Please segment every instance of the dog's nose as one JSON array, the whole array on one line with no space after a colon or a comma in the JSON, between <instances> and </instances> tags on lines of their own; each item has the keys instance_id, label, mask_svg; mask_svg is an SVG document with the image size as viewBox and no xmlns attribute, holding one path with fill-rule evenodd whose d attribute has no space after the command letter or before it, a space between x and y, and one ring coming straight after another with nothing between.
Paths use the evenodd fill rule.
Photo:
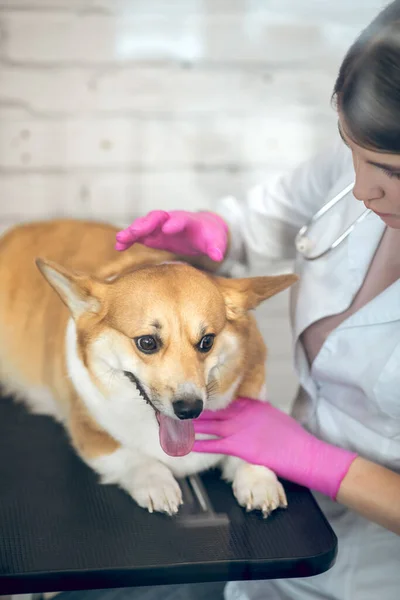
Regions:
<instances>
[{"instance_id":1,"label":"dog's nose","mask_svg":"<svg viewBox=\"0 0 400 600\"><path fill-rule=\"evenodd\" d=\"M181 399L173 401L173 409L176 416L181 420L197 418L201 413L203 409L203 401L197 397L193 399Z\"/></svg>"}]
</instances>

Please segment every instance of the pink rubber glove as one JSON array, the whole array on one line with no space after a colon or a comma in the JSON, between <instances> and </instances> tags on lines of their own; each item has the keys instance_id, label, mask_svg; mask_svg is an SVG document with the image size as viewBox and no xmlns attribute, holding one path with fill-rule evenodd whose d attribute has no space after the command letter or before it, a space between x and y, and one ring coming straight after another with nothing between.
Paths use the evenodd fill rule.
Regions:
<instances>
[{"instance_id":1,"label":"pink rubber glove","mask_svg":"<svg viewBox=\"0 0 400 600\"><path fill-rule=\"evenodd\" d=\"M191 256L204 254L216 262L222 261L226 251L228 236L228 227L222 218L213 213L205 212L172 211L168 212L158 210L150 212L144 217L138 218L126 229L117 233L116 249L120 251L125 250L137 242L153 248L165 250L181 255Z\"/></svg>"},{"instance_id":2,"label":"pink rubber glove","mask_svg":"<svg viewBox=\"0 0 400 600\"><path fill-rule=\"evenodd\" d=\"M247 398L239 398L226 409L216 412L204 411L200 417L194 421L195 432L218 436L217 439L195 441L193 451L211 453L225 454L239 457L250 463L268 467L281 477L322 493L335 499L341 483L351 464L358 455L321 441L304 430L301 425L290 416L275 408L269 403Z\"/></svg>"}]
</instances>

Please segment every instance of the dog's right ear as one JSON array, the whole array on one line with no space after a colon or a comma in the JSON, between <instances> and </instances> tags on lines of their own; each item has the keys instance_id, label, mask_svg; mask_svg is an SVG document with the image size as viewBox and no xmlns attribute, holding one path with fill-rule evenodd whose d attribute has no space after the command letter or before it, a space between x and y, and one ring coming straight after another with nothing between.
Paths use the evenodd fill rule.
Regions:
<instances>
[{"instance_id":1,"label":"dog's right ear","mask_svg":"<svg viewBox=\"0 0 400 600\"><path fill-rule=\"evenodd\" d=\"M38 258L36 262L37 267L48 282L58 294L64 303L69 309L74 319L78 319L82 315L87 312L96 313L100 310L101 305L100 296L100 291L101 283L93 281L89 276L71 271L51 261Z\"/></svg>"},{"instance_id":2,"label":"dog's right ear","mask_svg":"<svg viewBox=\"0 0 400 600\"><path fill-rule=\"evenodd\" d=\"M282 274L284 275L272 276L254 277L238 279L227 279L214 276L214 280L217 284L224 298L227 311L227 316L228 320L234 320L241 317L248 311L256 308L262 302L289 287L299 279L297 275L293 274Z\"/></svg>"}]
</instances>

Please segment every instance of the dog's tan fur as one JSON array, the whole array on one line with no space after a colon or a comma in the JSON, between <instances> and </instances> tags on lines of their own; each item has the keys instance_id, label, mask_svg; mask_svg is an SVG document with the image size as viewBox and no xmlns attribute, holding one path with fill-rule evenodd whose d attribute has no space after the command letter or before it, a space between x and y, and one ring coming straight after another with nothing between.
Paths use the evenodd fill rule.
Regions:
<instances>
[{"instance_id":1,"label":"dog's tan fur","mask_svg":"<svg viewBox=\"0 0 400 600\"><path fill-rule=\"evenodd\" d=\"M175 490L176 498L165 505L157 499L157 483L137 482L137 473L154 449L143 442L143 457L140 448L132 447L118 424L108 426L106 413L109 414L112 398L126 397L130 385L121 374L128 364L128 370L140 369L141 379L160 401L157 408L171 414L171 403L180 386L188 385L205 393L210 382L206 379L217 369L206 408L217 409L227 405L237 395L259 397L265 381L266 349L254 318L248 312L262 301L286 288L297 279L293 275L232 280L220 278L188 265L175 263L176 255L136 245L122 254L114 250L116 228L100 223L64 220L25 224L10 231L0 241L0 382L9 391L26 400L32 410L54 416L64 424L79 455L107 480L123 486L142 506L171 513L176 512L180 494ZM154 450L150 471L153 466L157 473L156 462L162 462L177 476L195 472L215 463L215 457L208 461L192 453L189 456L164 459L160 447ZM141 354L132 341L136 337L160 330L165 343L161 351L154 355ZM214 349L206 355L195 350L202 329L216 334ZM145 419L153 428L157 428L153 409L132 393L132 404L139 403ZM279 490L279 500L250 507L263 509L265 513L283 503L282 490ZM159 477L165 477L164 495L173 497L173 484L164 470ZM272 485L269 470L251 466L251 477L259 478L268 471L269 485ZM231 461L226 471L227 478L234 479L239 461ZM122 462L140 465L129 476L122 471ZM110 354L108 375L102 363L102 351L106 357ZM93 408L91 394L103 408ZM146 486L144 496L136 493L137 487ZM216 357L225 356L223 364L216 366ZM68 327L72 332L70 338L77 342L68 343ZM121 470L121 476L113 474L113 468ZM74 363L81 375L76 375ZM238 497L241 503L249 502Z\"/></svg>"}]
</instances>

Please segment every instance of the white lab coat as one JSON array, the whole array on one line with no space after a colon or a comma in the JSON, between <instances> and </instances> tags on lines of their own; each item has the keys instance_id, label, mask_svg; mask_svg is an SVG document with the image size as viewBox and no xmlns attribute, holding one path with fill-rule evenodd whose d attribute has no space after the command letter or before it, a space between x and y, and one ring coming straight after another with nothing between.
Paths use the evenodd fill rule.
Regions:
<instances>
[{"instance_id":1,"label":"white lab coat","mask_svg":"<svg viewBox=\"0 0 400 600\"><path fill-rule=\"evenodd\" d=\"M373 213L366 217L340 246L321 259L309 262L295 255L294 238L297 232L324 203L355 179L350 151L339 141L334 147L300 167L291 174L252 189L244 199L224 198L217 211L231 224L232 244L224 270L239 276L243 267L258 271L267 269L273 259L294 258L300 281L293 289L291 304L294 361L301 388L292 413L306 428L322 439L355 452L400 473L400 279L346 320L327 337L310 370L299 337L308 325L323 317L343 311L348 307L361 285L384 230L384 223ZM336 565L325 574L306 579L229 583L225 592L225 600L306 600L314 599L361 600L394 600L400 598L400 537L364 519L327 498L315 494L338 537L339 549ZM324 223L325 231L337 226L339 233L364 207L350 192Z\"/></svg>"}]
</instances>

